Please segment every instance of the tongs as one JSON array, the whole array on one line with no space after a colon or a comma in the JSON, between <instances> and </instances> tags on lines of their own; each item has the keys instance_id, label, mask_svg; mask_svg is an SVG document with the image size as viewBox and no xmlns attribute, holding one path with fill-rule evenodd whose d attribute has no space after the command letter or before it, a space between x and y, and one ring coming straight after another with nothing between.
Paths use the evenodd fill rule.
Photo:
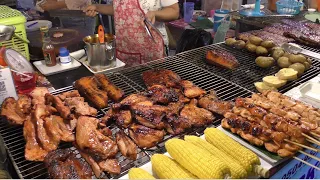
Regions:
<instances>
[{"instance_id":1,"label":"tongs","mask_svg":"<svg viewBox=\"0 0 320 180\"><path fill-rule=\"evenodd\" d=\"M149 26L155 29L155 30L159 30L148 20L147 19L146 17L144 20L145 28L149 36L153 41L154 43L155 41L155 40L149 28Z\"/></svg>"},{"instance_id":2,"label":"tongs","mask_svg":"<svg viewBox=\"0 0 320 180\"><path fill-rule=\"evenodd\" d=\"M320 59L320 54L318 53L313 52L302 48L298 45L294 43L284 43L281 47L285 50L289 52L289 53L296 54L300 53L314 58Z\"/></svg>"}]
</instances>

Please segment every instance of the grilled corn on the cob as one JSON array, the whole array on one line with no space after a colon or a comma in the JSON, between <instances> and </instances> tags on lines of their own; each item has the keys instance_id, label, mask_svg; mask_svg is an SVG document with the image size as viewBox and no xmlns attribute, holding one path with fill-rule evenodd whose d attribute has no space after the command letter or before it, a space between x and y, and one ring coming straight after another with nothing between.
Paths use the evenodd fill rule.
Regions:
<instances>
[{"instance_id":1,"label":"grilled corn on the cob","mask_svg":"<svg viewBox=\"0 0 320 180\"><path fill-rule=\"evenodd\" d=\"M182 167L175 161L169 157L165 155L160 154L156 154L151 157L152 168L156 175L161 179L196 179L196 176L195 176L184 168Z\"/></svg>"},{"instance_id":2,"label":"grilled corn on the cob","mask_svg":"<svg viewBox=\"0 0 320 180\"><path fill-rule=\"evenodd\" d=\"M228 136L218 129L216 128L208 128L204 131L205 135L205 139L210 143L219 149L228 154L233 158L239 162L247 171L249 173L251 173L253 169L253 166L256 165L260 164L260 160L258 156L250 150L246 148Z\"/></svg>"},{"instance_id":3,"label":"grilled corn on the cob","mask_svg":"<svg viewBox=\"0 0 320 180\"><path fill-rule=\"evenodd\" d=\"M201 139L200 137L194 136L184 136L185 141L189 142L201 148L206 150L218 158L219 158L227 164L231 172L231 178L237 179L246 178L248 174L247 173L243 166L233 159L227 154L217 148L205 140Z\"/></svg>"},{"instance_id":4,"label":"grilled corn on the cob","mask_svg":"<svg viewBox=\"0 0 320 180\"><path fill-rule=\"evenodd\" d=\"M167 150L170 155L174 159L182 166L190 172L195 175L199 178L204 179L212 179L210 178L220 179L224 178L229 175L230 175L230 171L227 165L218 158L217 158L207 151L200 148L192 144L180 139L170 139L164 144Z\"/></svg>"},{"instance_id":5,"label":"grilled corn on the cob","mask_svg":"<svg viewBox=\"0 0 320 180\"><path fill-rule=\"evenodd\" d=\"M129 175L129 179L156 179L153 176L146 171L140 168L132 168L129 170L128 177Z\"/></svg>"}]
</instances>

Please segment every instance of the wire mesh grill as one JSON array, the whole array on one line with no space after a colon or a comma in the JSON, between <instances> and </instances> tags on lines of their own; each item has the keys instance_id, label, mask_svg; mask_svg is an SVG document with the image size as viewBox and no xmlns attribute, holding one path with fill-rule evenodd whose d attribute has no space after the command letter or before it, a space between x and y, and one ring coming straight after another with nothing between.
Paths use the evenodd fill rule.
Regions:
<instances>
[{"instance_id":1,"label":"wire mesh grill","mask_svg":"<svg viewBox=\"0 0 320 180\"><path fill-rule=\"evenodd\" d=\"M278 72L281 68L274 66L268 69L264 69L259 67L255 64L255 60L256 56L252 53L248 52L244 50L238 50L229 47L224 44L216 44L196 49L178 54L177 56L186 61L193 63L198 66L203 68L218 76L220 76L247 89L251 91L256 91L254 84L254 82L262 81L262 77L269 75L273 75ZM224 50L234 55L241 65L234 70L229 70L216 66L205 63L205 55L208 50ZM313 66L309 70L304 73L302 77L295 81L289 82L284 86L278 90L283 93L309 80L318 75L319 71L319 68L315 66L319 65L319 61L312 58Z\"/></svg>"}]
</instances>

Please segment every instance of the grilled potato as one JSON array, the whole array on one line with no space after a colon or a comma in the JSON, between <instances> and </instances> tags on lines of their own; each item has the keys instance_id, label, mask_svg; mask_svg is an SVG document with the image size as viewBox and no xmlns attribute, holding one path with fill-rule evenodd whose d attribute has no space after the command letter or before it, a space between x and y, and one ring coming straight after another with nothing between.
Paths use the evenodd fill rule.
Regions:
<instances>
[{"instance_id":1,"label":"grilled potato","mask_svg":"<svg viewBox=\"0 0 320 180\"><path fill-rule=\"evenodd\" d=\"M289 66L289 68L291 68L297 71L298 72L298 76L301 76L304 72L306 69L304 65L300 63L295 63Z\"/></svg>"},{"instance_id":2,"label":"grilled potato","mask_svg":"<svg viewBox=\"0 0 320 180\"><path fill-rule=\"evenodd\" d=\"M273 41L267 40L265 41L263 41L260 45L268 49L271 48L275 47L275 43L274 45Z\"/></svg>"},{"instance_id":3,"label":"grilled potato","mask_svg":"<svg viewBox=\"0 0 320 180\"><path fill-rule=\"evenodd\" d=\"M266 57L260 56L256 58L255 61L257 65L258 66L262 68L268 68L274 65L275 60L271 57Z\"/></svg>"},{"instance_id":4,"label":"grilled potato","mask_svg":"<svg viewBox=\"0 0 320 180\"><path fill-rule=\"evenodd\" d=\"M282 68L287 68L293 63L290 62L288 57L283 57L285 56L281 57L277 60L277 62L278 66Z\"/></svg>"},{"instance_id":5,"label":"grilled potato","mask_svg":"<svg viewBox=\"0 0 320 180\"><path fill-rule=\"evenodd\" d=\"M298 77L297 78L298 73L297 71L291 68L284 68L280 70L275 76L282 80L292 81L297 79Z\"/></svg>"},{"instance_id":6,"label":"grilled potato","mask_svg":"<svg viewBox=\"0 0 320 180\"><path fill-rule=\"evenodd\" d=\"M260 45L263 40L259 37L255 36L250 36L249 39L250 43L255 45L258 46Z\"/></svg>"},{"instance_id":7,"label":"grilled potato","mask_svg":"<svg viewBox=\"0 0 320 180\"><path fill-rule=\"evenodd\" d=\"M263 91L272 90L276 91L278 90L274 87L266 85L264 82L255 82L254 84L257 90L261 93L265 92Z\"/></svg>"},{"instance_id":8,"label":"grilled potato","mask_svg":"<svg viewBox=\"0 0 320 180\"><path fill-rule=\"evenodd\" d=\"M257 46L256 50L256 54L259 55L265 56L268 55L268 51L265 47L259 46Z\"/></svg>"},{"instance_id":9,"label":"grilled potato","mask_svg":"<svg viewBox=\"0 0 320 180\"><path fill-rule=\"evenodd\" d=\"M243 49L245 47L246 43L242 40L238 40L234 43L234 47L238 49Z\"/></svg>"},{"instance_id":10,"label":"grilled potato","mask_svg":"<svg viewBox=\"0 0 320 180\"><path fill-rule=\"evenodd\" d=\"M256 50L257 46L253 44L252 45L249 41L249 43L247 43L245 47L248 51L253 53L257 51Z\"/></svg>"},{"instance_id":11,"label":"grilled potato","mask_svg":"<svg viewBox=\"0 0 320 180\"><path fill-rule=\"evenodd\" d=\"M236 42L235 38L228 38L227 40L226 38L226 42L225 40L226 45L233 47Z\"/></svg>"},{"instance_id":12,"label":"grilled potato","mask_svg":"<svg viewBox=\"0 0 320 180\"><path fill-rule=\"evenodd\" d=\"M275 76L267 76L263 78L263 82L268 86L274 87L275 88L279 88L285 85L287 81L286 80L282 80Z\"/></svg>"}]
</instances>

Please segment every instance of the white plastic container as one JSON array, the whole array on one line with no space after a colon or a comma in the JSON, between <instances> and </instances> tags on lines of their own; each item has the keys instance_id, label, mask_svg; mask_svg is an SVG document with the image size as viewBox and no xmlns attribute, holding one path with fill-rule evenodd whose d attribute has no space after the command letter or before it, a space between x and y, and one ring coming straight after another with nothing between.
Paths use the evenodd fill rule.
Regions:
<instances>
[{"instance_id":1,"label":"white plastic container","mask_svg":"<svg viewBox=\"0 0 320 180\"><path fill-rule=\"evenodd\" d=\"M69 53L69 52L66 48L62 47L61 47L59 51L60 57L60 62L61 66L70 66L71 64L71 59Z\"/></svg>"}]
</instances>

